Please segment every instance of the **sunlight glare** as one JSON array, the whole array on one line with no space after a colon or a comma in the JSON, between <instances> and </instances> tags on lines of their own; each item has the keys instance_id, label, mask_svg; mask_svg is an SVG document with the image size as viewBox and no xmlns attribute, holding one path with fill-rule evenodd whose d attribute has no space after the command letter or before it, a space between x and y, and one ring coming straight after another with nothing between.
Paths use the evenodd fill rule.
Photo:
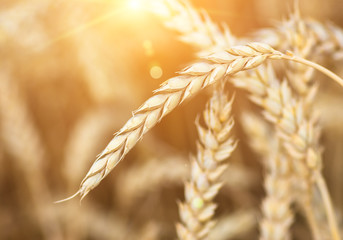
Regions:
<instances>
[{"instance_id":1,"label":"sunlight glare","mask_svg":"<svg viewBox=\"0 0 343 240\"><path fill-rule=\"evenodd\" d=\"M142 7L141 0L131 0L128 2L128 6L133 10L138 10Z\"/></svg>"}]
</instances>

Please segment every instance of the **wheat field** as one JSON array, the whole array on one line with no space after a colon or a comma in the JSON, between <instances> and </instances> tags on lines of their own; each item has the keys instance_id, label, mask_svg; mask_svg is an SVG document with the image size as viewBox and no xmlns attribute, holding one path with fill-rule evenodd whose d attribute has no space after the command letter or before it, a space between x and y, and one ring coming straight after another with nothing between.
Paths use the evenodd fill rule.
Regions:
<instances>
[{"instance_id":1,"label":"wheat field","mask_svg":"<svg viewBox=\"0 0 343 240\"><path fill-rule=\"evenodd\" d=\"M105 240L229 240L288 240L292 239L339 240L343 238L343 71L343 15L343 3L338 0L273 1L269 0L96 0L69 1L35 0L1 0L0 5L0 188L0 239Z\"/></svg>"}]
</instances>

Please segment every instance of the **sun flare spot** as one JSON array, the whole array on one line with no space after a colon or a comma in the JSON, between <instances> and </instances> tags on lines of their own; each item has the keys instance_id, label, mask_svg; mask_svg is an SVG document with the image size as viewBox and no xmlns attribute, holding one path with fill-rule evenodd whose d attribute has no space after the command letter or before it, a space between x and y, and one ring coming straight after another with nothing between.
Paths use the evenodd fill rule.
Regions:
<instances>
[{"instance_id":1,"label":"sun flare spot","mask_svg":"<svg viewBox=\"0 0 343 240\"><path fill-rule=\"evenodd\" d=\"M163 74L163 71L161 67L157 65L155 65L151 67L150 70L150 74L152 78L157 79L161 78Z\"/></svg>"}]
</instances>

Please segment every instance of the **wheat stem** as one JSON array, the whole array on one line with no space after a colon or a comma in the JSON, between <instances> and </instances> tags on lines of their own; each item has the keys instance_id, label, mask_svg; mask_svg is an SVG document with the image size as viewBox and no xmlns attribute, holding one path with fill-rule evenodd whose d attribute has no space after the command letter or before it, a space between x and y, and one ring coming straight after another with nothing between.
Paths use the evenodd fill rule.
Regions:
<instances>
[{"instance_id":1,"label":"wheat stem","mask_svg":"<svg viewBox=\"0 0 343 240\"><path fill-rule=\"evenodd\" d=\"M323 177L321 173L316 173L315 181L321 194L322 199L323 199L326 212L333 240L340 240L341 238L339 232L339 230L335 216L333 206L327 186Z\"/></svg>"},{"instance_id":2,"label":"wheat stem","mask_svg":"<svg viewBox=\"0 0 343 240\"><path fill-rule=\"evenodd\" d=\"M288 60L295 62L297 62L305 65L315 69L327 76L331 79L335 81L340 85L343 87L343 79L336 74L324 67L316 63L305 59L297 56L294 56L291 52L290 55L285 55L284 54L283 59Z\"/></svg>"}]
</instances>

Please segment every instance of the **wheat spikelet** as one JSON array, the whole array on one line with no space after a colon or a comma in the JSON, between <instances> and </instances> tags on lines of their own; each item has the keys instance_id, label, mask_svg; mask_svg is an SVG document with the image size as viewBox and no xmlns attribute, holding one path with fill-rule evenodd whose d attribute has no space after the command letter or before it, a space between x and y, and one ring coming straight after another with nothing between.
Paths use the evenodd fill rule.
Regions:
<instances>
[{"instance_id":1,"label":"wheat spikelet","mask_svg":"<svg viewBox=\"0 0 343 240\"><path fill-rule=\"evenodd\" d=\"M185 183L185 203L179 203L179 210L182 223L178 223L176 226L179 239L185 240L196 239L206 239L209 232L214 225L213 217L216 206L212 200L217 194L222 184L218 179L227 167L227 165L224 161L229 157L236 146L236 142L229 136L234 123L231 116L232 98L229 102L223 92L223 85L219 91L215 91L213 96L208 103L204 112L204 116L206 128L201 127L198 121L196 123L200 141L197 145L197 156L191 159L191 179Z\"/></svg>"},{"instance_id":2,"label":"wheat spikelet","mask_svg":"<svg viewBox=\"0 0 343 240\"><path fill-rule=\"evenodd\" d=\"M31 198L37 218L44 235L48 239L62 239L60 227L54 211L50 206L51 200L50 192L43 174L43 166L45 157L45 153L43 147L40 137L33 122L23 99L21 96L19 88L8 69L2 68L0 72L0 130L1 135L6 150L10 152L15 159L16 168L22 173L29 189L32 199Z\"/></svg>"},{"instance_id":3,"label":"wheat spikelet","mask_svg":"<svg viewBox=\"0 0 343 240\"><path fill-rule=\"evenodd\" d=\"M155 95L147 100L139 109L133 112L133 116L114 137L103 151L98 157L83 180L79 189L75 194L66 200L74 197L80 193L82 199L91 190L98 185L101 181L121 160L142 137L142 136L154 126L166 115L184 101L197 93L204 88L218 81L224 77L233 75L238 72L255 68L268 59L280 60L280 59L299 62L315 68L333 79L343 86L343 80L332 72L317 64L295 56L290 53L287 55L275 50L268 45L259 43L251 43L245 46L239 46L233 47L225 51L218 52L207 57L205 61L196 63L180 72L180 76L167 80L161 87L155 91Z\"/></svg>"}]
</instances>

